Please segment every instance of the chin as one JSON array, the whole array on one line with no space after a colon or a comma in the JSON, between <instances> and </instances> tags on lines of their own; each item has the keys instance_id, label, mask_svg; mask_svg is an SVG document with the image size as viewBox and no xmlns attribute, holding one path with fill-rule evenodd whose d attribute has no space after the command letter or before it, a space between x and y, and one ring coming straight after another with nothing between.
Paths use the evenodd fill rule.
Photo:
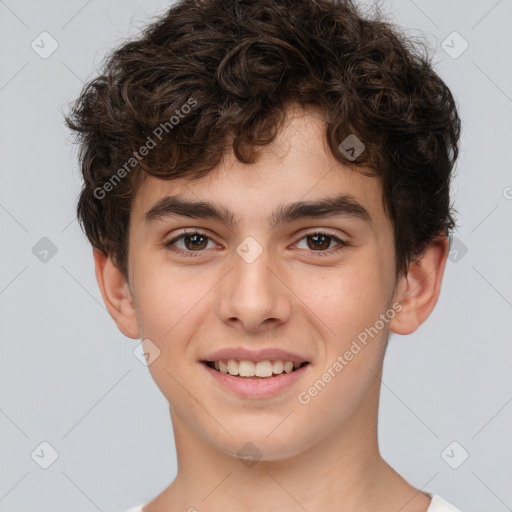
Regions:
<instances>
[{"instance_id":1,"label":"chin","mask_svg":"<svg viewBox=\"0 0 512 512\"><path fill-rule=\"evenodd\" d=\"M212 444L220 451L230 456L238 458L249 467L251 466L250 461L278 461L294 457L300 454L306 447L307 443L299 438L297 432L290 432L284 429L278 434L277 429L272 432L276 424L270 429L257 429L253 426L245 430L241 428L235 430L236 434L233 438L227 434L223 435L223 439L213 439ZM294 442L289 442L292 438Z\"/></svg>"}]
</instances>

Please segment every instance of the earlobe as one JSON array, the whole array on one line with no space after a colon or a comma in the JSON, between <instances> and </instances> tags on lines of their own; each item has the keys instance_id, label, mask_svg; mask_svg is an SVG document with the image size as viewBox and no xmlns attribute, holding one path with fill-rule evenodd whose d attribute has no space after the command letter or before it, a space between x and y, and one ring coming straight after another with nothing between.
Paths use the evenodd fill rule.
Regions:
<instances>
[{"instance_id":1,"label":"earlobe","mask_svg":"<svg viewBox=\"0 0 512 512\"><path fill-rule=\"evenodd\" d=\"M398 334L405 335L412 333L427 319L433 310L438 300L441 288L442 280L449 250L449 242L447 237L444 235L429 243L417 261L410 263L407 276L401 277L393 300L402 304L402 308L396 315L390 323L389 327L390 331Z\"/></svg>"},{"instance_id":2,"label":"earlobe","mask_svg":"<svg viewBox=\"0 0 512 512\"><path fill-rule=\"evenodd\" d=\"M96 278L106 307L119 329L125 336L135 339L139 338L139 330L135 311L130 291L126 280L121 272L113 262L110 256L97 249L93 249Z\"/></svg>"}]
</instances>

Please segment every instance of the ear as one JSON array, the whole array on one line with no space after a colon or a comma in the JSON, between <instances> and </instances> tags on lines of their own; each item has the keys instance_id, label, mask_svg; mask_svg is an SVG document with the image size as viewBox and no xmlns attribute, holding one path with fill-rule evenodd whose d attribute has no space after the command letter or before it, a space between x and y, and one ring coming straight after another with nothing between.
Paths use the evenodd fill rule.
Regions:
<instances>
[{"instance_id":1,"label":"ear","mask_svg":"<svg viewBox=\"0 0 512 512\"><path fill-rule=\"evenodd\" d=\"M443 275L449 251L449 241L445 234L429 243L418 259L410 263L407 275L401 277L396 289L394 300L402 305L401 309L390 322L389 327L390 331L398 334L405 335L412 333L428 318L437 303L440 292Z\"/></svg>"},{"instance_id":2,"label":"ear","mask_svg":"<svg viewBox=\"0 0 512 512\"><path fill-rule=\"evenodd\" d=\"M125 278L119 269L113 262L110 256L97 249L93 249L96 277L105 305L120 331L127 337L135 339L140 338L136 315L130 290Z\"/></svg>"}]
</instances>

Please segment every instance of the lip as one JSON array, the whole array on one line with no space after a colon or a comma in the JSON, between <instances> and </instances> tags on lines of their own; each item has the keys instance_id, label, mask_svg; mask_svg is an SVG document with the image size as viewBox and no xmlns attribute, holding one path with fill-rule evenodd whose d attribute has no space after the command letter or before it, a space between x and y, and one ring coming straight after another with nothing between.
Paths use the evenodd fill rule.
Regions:
<instances>
[{"instance_id":1,"label":"lip","mask_svg":"<svg viewBox=\"0 0 512 512\"><path fill-rule=\"evenodd\" d=\"M226 348L207 355L201 361L215 361L232 359L240 361L241 360L246 360L256 362L268 360L274 361L277 360L290 361L302 363L305 362L310 362L310 360L304 357L294 353L275 348L262 349L257 351L240 348Z\"/></svg>"},{"instance_id":2,"label":"lip","mask_svg":"<svg viewBox=\"0 0 512 512\"><path fill-rule=\"evenodd\" d=\"M284 373L266 378L243 378L222 373L208 366L203 361L199 364L208 372L212 379L223 388L244 398L269 398L277 395L284 390L291 387L297 380L304 376L310 365L309 363L289 373Z\"/></svg>"}]
</instances>

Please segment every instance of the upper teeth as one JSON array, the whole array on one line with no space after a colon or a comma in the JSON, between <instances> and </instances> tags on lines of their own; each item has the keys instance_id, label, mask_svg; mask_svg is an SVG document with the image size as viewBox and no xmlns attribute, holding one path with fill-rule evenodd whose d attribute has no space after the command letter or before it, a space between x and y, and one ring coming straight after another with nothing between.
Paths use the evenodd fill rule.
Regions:
<instances>
[{"instance_id":1,"label":"upper teeth","mask_svg":"<svg viewBox=\"0 0 512 512\"><path fill-rule=\"evenodd\" d=\"M254 376L259 377L269 377L273 374L280 374L284 372L289 373L295 368L299 367L302 364L298 362L280 360L272 361L268 360L256 362L245 360L239 360L230 359L226 360L214 361L215 369L223 373L232 375L234 376L239 375L242 377L250 377Z\"/></svg>"}]
</instances>

